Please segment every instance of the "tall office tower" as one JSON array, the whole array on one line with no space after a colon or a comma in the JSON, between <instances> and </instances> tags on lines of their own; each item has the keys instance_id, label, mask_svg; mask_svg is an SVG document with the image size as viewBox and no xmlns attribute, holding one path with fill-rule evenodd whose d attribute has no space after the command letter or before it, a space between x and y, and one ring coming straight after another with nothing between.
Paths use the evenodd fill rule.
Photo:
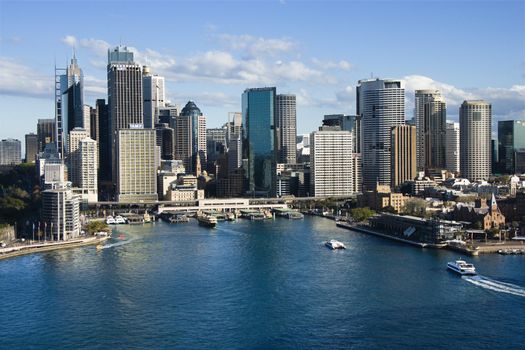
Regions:
<instances>
[{"instance_id":1,"label":"tall office tower","mask_svg":"<svg viewBox=\"0 0 525 350\"><path fill-rule=\"evenodd\" d=\"M90 133L90 138L98 142L100 137L99 135L100 131L99 126L99 115L98 117L99 112L97 108L97 106L94 107L96 108L90 107L90 118L89 122L90 128L89 127Z\"/></svg>"},{"instance_id":2,"label":"tall office tower","mask_svg":"<svg viewBox=\"0 0 525 350\"><path fill-rule=\"evenodd\" d=\"M226 153L227 149L226 138L227 130L227 126L222 128L211 128L206 130L207 154L208 163L217 161L220 155Z\"/></svg>"},{"instance_id":3,"label":"tall office tower","mask_svg":"<svg viewBox=\"0 0 525 350\"><path fill-rule=\"evenodd\" d=\"M405 93L400 80L376 80L360 80L356 90L357 115L361 118L361 145L360 149L362 156L362 178L364 190L369 190L375 188L376 184L389 185L391 181L391 128L403 124L405 119Z\"/></svg>"},{"instance_id":4,"label":"tall office tower","mask_svg":"<svg viewBox=\"0 0 525 350\"><path fill-rule=\"evenodd\" d=\"M81 229L80 217L79 196L73 193L69 182L55 182L50 189L42 191L42 211L41 222L45 224L45 233L46 237L52 237L53 240L62 240L64 241L78 237Z\"/></svg>"},{"instance_id":5,"label":"tall office tower","mask_svg":"<svg viewBox=\"0 0 525 350\"><path fill-rule=\"evenodd\" d=\"M37 134L31 133L25 135L25 162L28 163L35 163L36 161L36 157L39 151L38 148L38 138Z\"/></svg>"},{"instance_id":6,"label":"tall office tower","mask_svg":"<svg viewBox=\"0 0 525 350\"><path fill-rule=\"evenodd\" d=\"M495 139L491 139L491 166L492 174L499 173L499 162L498 145L498 141Z\"/></svg>"},{"instance_id":7,"label":"tall office tower","mask_svg":"<svg viewBox=\"0 0 525 350\"><path fill-rule=\"evenodd\" d=\"M455 122L447 122L446 137L446 169L451 172L455 173L459 173L460 169L460 130L459 123Z\"/></svg>"},{"instance_id":8,"label":"tall office tower","mask_svg":"<svg viewBox=\"0 0 525 350\"><path fill-rule=\"evenodd\" d=\"M242 135L242 113L238 112L229 112L228 115L228 123L226 124L227 130L226 139L228 143L231 138L238 138L235 136Z\"/></svg>"},{"instance_id":9,"label":"tall office tower","mask_svg":"<svg viewBox=\"0 0 525 350\"><path fill-rule=\"evenodd\" d=\"M89 132L90 136L91 134L91 113L92 107L88 105L84 105L83 108L83 122L81 127Z\"/></svg>"},{"instance_id":10,"label":"tall office tower","mask_svg":"<svg viewBox=\"0 0 525 350\"><path fill-rule=\"evenodd\" d=\"M348 131L334 130L322 130L311 133L310 139L311 145L310 157L311 161L310 180L310 194L314 196L342 196L352 194L356 187L354 181L353 170L352 133Z\"/></svg>"},{"instance_id":11,"label":"tall office tower","mask_svg":"<svg viewBox=\"0 0 525 350\"><path fill-rule=\"evenodd\" d=\"M174 160L175 154L175 133L173 129L169 127L169 125L165 123L155 123L156 139L156 144L160 149L160 158L163 160Z\"/></svg>"},{"instance_id":12,"label":"tall office tower","mask_svg":"<svg viewBox=\"0 0 525 350\"><path fill-rule=\"evenodd\" d=\"M461 106L459 111L460 129L460 170L461 176L473 181L484 180L488 180L491 173L491 122L492 118L491 105L485 101L481 100L476 100L472 101L464 101Z\"/></svg>"},{"instance_id":13,"label":"tall office tower","mask_svg":"<svg viewBox=\"0 0 525 350\"><path fill-rule=\"evenodd\" d=\"M278 136L278 140L279 162L287 164L296 164L296 96L289 94L280 94L276 96L276 119L275 123Z\"/></svg>"},{"instance_id":14,"label":"tall office tower","mask_svg":"<svg viewBox=\"0 0 525 350\"><path fill-rule=\"evenodd\" d=\"M446 165L445 161L446 143L446 104L441 96L438 95L429 97L424 106L423 137L423 143L424 147L420 155L424 162L424 170L440 170L445 169Z\"/></svg>"},{"instance_id":15,"label":"tall office tower","mask_svg":"<svg viewBox=\"0 0 525 350\"><path fill-rule=\"evenodd\" d=\"M414 121L416 126L417 138L416 153L417 151L417 170L420 171L424 170L426 165L425 153L426 149L425 143L426 137L426 129L427 129L425 121L425 105L430 101L436 99L440 102L441 94L439 90L415 90L415 102Z\"/></svg>"},{"instance_id":16,"label":"tall office tower","mask_svg":"<svg viewBox=\"0 0 525 350\"><path fill-rule=\"evenodd\" d=\"M201 164L205 164L206 160L206 118L193 101L189 101L176 118L175 139L176 148L175 146L176 159L183 160L187 173L194 173L196 169L197 154L199 156Z\"/></svg>"},{"instance_id":17,"label":"tall office tower","mask_svg":"<svg viewBox=\"0 0 525 350\"><path fill-rule=\"evenodd\" d=\"M164 77L156 75L151 75L149 66L143 66L143 78L144 120L144 128L153 128L155 124L159 123L159 109L165 106L165 90Z\"/></svg>"},{"instance_id":18,"label":"tall office tower","mask_svg":"<svg viewBox=\"0 0 525 350\"><path fill-rule=\"evenodd\" d=\"M172 105L168 103L164 103L166 104L162 107L159 107L158 112L159 123L164 123L168 124L171 128L175 129L176 120L176 116L178 116L180 111L180 106L178 105Z\"/></svg>"},{"instance_id":19,"label":"tall office tower","mask_svg":"<svg viewBox=\"0 0 525 350\"><path fill-rule=\"evenodd\" d=\"M107 80L108 84L108 110L110 125L110 133L111 157L113 184L116 185L117 179L117 173L116 169L118 160L116 157L117 152L116 147L116 137L118 130L143 125L143 110L142 71L140 66L134 62L133 53L125 47L119 46L112 50L108 50Z\"/></svg>"},{"instance_id":20,"label":"tall office tower","mask_svg":"<svg viewBox=\"0 0 525 350\"><path fill-rule=\"evenodd\" d=\"M242 167L242 138L241 134L234 134L230 136L228 144L228 171L229 173L233 172Z\"/></svg>"},{"instance_id":21,"label":"tall office tower","mask_svg":"<svg viewBox=\"0 0 525 350\"><path fill-rule=\"evenodd\" d=\"M68 145L67 156L68 178L71 183L73 187L81 188L80 184L81 162L80 152L78 152L80 141L90 136L88 131L82 128L75 128L69 132L69 140Z\"/></svg>"},{"instance_id":22,"label":"tall office tower","mask_svg":"<svg viewBox=\"0 0 525 350\"><path fill-rule=\"evenodd\" d=\"M55 140L59 152L63 158L68 149L67 138L69 131L76 127L85 128L83 96L83 74L77 62L76 56L72 57L70 65L65 69L55 69L55 109L56 135Z\"/></svg>"},{"instance_id":23,"label":"tall office tower","mask_svg":"<svg viewBox=\"0 0 525 350\"><path fill-rule=\"evenodd\" d=\"M391 132L392 162L391 160L392 168L391 172L392 176L391 187L396 187L407 181L415 179L417 174L416 163L416 127L408 125L399 125L392 128Z\"/></svg>"},{"instance_id":24,"label":"tall office tower","mask_svg":"<svg viewBox=\"0 0 525 350\"><path fill-rule=\"evenodd\" d=\"M519 120L511 120L507 121L498 121L498 142L499 164L500 171L505 174L516 174L516 153L525 150L525 121Z\"/></svg>"},{"instance_id":25,"label":"tall office tower","mask_svg":"<svg viewBox=\"0 0 525 350\"><path fill-rule=\"evenodd\" d=\"M98 144L99 176L99 185L111 183L112 181L112 164L111 162L112 152L111 123L109 117L108 105L106 104L104 99L96 99L96 108L95 106L98 122Z\"/></svg>"},{"instance_id":26,"label":"tall office tower","mask_svg":"<svg viewBox=\"0 0 525 350\"><path fill-rule=\"evenodd\" d=\"M0 165L16 165L21 163L21 142L16 139L5 139L0 141Z\"/></svg>"},{"instance_id":27,"label":"tall office tower","mask_svg":"<svg viewBox=\"0 0 525 350\"><path fill-rule=\"evenodd\" d=\"M353 135L354 146L353 144L353 152L358 153L360 152L360 117L352 115L336 114L332 114L324 116L323 125L328 126L339 126L341 130L351 131Z\"/></svg>"},{"instance_id":28,"label":"tall office tower","mask_svg":"<svg viewBox=\"0 0 525 350\"><path fill-rule=\"evenodd\" d=\"M246 89L242 95L243 133L243 150L244 154L243 158L248 159L247 166L245 172L248 182L248 191L254 194L258 192L265 195L273 195L275 191L275 185L276 175L275 166L276 162L275 133L276 105L276 87L268 87L266 88L260 88Z\"/></svg>"},{"instance_id":29,"label":"tall office tower","mask_svg":"<svg viewBox=\"0 0 525 350\"><path fill-rule=\"evenodd\" d=\"M82 188L82 197L89 203L93 203L98 201L98 151L97 142L90 138L85 138L79 141L78 152L79 163L80 169L72 169L76 172L78 172L79 187Z\"/></svg>"},{"instance_id":30,"label":"tall office tower","mask_svg":"<svg viewBox=\"0 0 525 350\"><path fill-rule=\"evenodd\" d=\"M38 119L37 127L38 147L38 152L44 151L46 144L51 143L55 143L55 135L56 137L55 127L56 127L54 119Z\"/></svg>"},{"instance_id":31,"label":"tall office tower","mask_svg":"<svg viewBox=\"0 0 525 350\"><path fill-rule=\"evenodd\" d=\"M116 148L117 152L116 157L117 164L116 171L116 201L123 202L155 201L158 199L157 192L156 142L155 130L141 128L119 129L116 136Z\"/></svg>"}]
</instances>

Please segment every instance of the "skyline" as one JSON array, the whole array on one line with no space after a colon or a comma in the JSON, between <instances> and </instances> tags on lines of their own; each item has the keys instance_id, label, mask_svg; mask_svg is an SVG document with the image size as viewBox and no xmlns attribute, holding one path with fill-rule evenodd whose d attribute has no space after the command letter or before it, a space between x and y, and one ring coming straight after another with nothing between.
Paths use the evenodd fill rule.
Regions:
<instances>
[{"instance_id":1,"label":"skyline","mask_svg":"<svg viewBox=\"0 0 525 350\"><path fill-rule=\"evenodd\" d=\"M149 63L152 73L165 76L167 99L182 106L193 99L207 117L209 127L218 127L227 121L227 112L240 111L242 93L246 88L276 86L281 93L297 94L297 117L298 135L316 130L325 114L339 113L355 114L355 88L359 79L374 77L402 79L406 93L406 119L413 117L415 89L440 89L447 103L448 119L458 120L459 106L464 99L485 99L493 105L494 121L525 118L525 27L523 2L432 2L416 3L403 1L362 3L358 2L251 2L249 7L237 2L212 3L158 2L124 8L122 2L100 3L46 3L0 1L0 102L4 107L0 113L1 120L15 120L10 127L1 129L0 139L11 137L23 140L23 134L36 131L36 119L54 116L53 93L53 66L65 67L74 51L85 76L85 103L94 106L96 98L107 98L106 66L108 49L121 43L134 51L137 63ZM155 9L165 6L166 20L155 10L148 19L142 11L146 5ZM112 31L110 27L93 24L117 22L120 30ZM80 11L93 16L69 16ZM374 12L374 17L351 15ZM46 19L35 20L35 13Z\"/></svg>"}]
</instances>

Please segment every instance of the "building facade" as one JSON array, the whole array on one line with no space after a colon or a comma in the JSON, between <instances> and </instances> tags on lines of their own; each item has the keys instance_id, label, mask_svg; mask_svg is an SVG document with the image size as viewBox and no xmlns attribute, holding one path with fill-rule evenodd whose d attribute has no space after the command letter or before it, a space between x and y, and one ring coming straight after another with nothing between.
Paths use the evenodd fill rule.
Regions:
<instances>
[{"instance_id":1,"label":"building facade","mask_svg":"<svg viewBox=\"0 0 525 350\"><path fill-rule=\"evenodd\" d=\"M85 138L79 141L78 151L78 156L80 160L80 168L78 171L79 188L82 188L82 199L90 203L98 202L98 151L97 142L90 138Z\"/></svg>"},{"instance_id":2,"label":"building facade","mask_svg":"<svg viewBox=\"0 0 525 350\"><path fill-rule=\"evenodd\" d=\"M492 119L491 104L481 100L475 101L464 101L460 108L459 118L460 120L460 170L461 176L473 181L484 180L488 180L491 173L491 123Z\"/></svg>"},{"instance_id":3,"label":"building facade","mask_svg":"<svg viewBox=\"0 0 525 350\"><path fill-rule=\"evenodd\" d=\"M279 162L282 163L292 164L296 163L296 96L289 94L280 94L276 96L276 127L278 138Z\"/></svg>"},{"instance_id":4,"label":"building facade","mask_svg":"<svg viewBox=\"0 0 525 350\"><path fill-rule=\"evenodd\" d=\"M52 184L52 187L42 192L42 213L41 220L44 224L46 236L50 236L54 240L60 240L65 241L76 238L80 235L81 226L80 222L79 197L73 193L69 182L57 182Z\"/></svg>"},{"instance_id":5,"label":"building facade","mask_svg":"<svg viewBox=\"0 0 525 350\"><path fill-rule=\"evenodd\" d=\"M459 123L455 122L447 122L446 133L446 168L447 170L456 174L460 172L460 128Z\"/></svg>"},{"instance_id":6,"label":"building facade","mask_svg":"<svg viewBox=\"0 0 525 350\"><path fill-rule=\"evenodd\" d=\"M424 123L423 128L424 147L421 155L424 165L424 169L430 172L437 170L446 169L446 104L441 96L434 96L429 98L424 107Z\"/></svg>"},{"instance_id":7,"label":"building facade","mask_svg":"<svg viewBox=\"0 0 525 350\"><path fill-rule=\"evenodd\" d=\"M0 165L16 165L22 163L21 154L21 142L16 139L5 139L0 141Z\"/></svg>"},{"instance_id":8,"label":"building facade","mask_svg":"<svg viewBox=\"0 0 525 350\"><path fill-rule=\"evenodd\" d=\"M374 189L377 183L381 184L390 185L391 179L391 128L405 123L405 93L400 80L388 80L374 79L372 80L360 80L356 90L357 114L361 119L361 134L362 174L364 189Z\"/></svg>"},{"instance_id":9,"label":"building facade","mask_svg":"<svg viewBox=\"0 0 525 350\"><path fill-rule=\"evenodd\" d=\"M498 141L499 171L504 174L513 174L517 173L516 168L516 152L521 152L525 151L525 121L521 120L512 120L508 121L498 121Z\"/></svg>"},{"instance_id":10,"label":"building facade","mask_svg":"<svg viewBox=\"0 0 525 350\"><path fill-rule=\"evenodd\" d=\"M153 128L155 124L159 123L159 109L165 106L165 78L157 75L151 75L149 67L145 66L143 68L143 95L144 101L143 105L144 111L144 128Z\"/></svg>"},{"instance_id":11,"label":"building facade","mask_svg":"<svg viewBox=\"0 0 525 350\"><path fill-rule=\"evenodd\" d=\"M206 158L206 118L193 101L189 101L176 118L175 133L175 159L183 160L187 173L194 173L196 170L197 157L200 162L205 164Z\"/></svg>"},{"instance_id":12,"label":"building facade","mask_svg":"<svg viewBox=\"0 0 525 350\"><path fill-rule=\"evenodd\" d=\"M55 143L55 139L56 133L55 129L56 125L55 123L55 119L38 119L37 126L38 149L38 153L44 151L45 145L49 143Z\"/></svg>"},{"instance_id":13,"label":"building facade","mask_svg":"<svg viewBox=\"0 0 525 350\"><path fill-rule=\"evenodd\" d=\"M158 200L157 191L156 143L155 130L151 129L137 128L131 129L122 129L118 130L116 141L117 160L116 176L117 180L116 195L117 201L122 202L154 201Z\"/></svg>"},{"instance_id":14,"label":"building facade","mask_svg":"<svg viewBox=\"0 0 525 350\"><path fill-rule=\"evenodd\" d=\"M80 187L80 179L82 168L81 160L81 156L79 151L80 141L90 136L88 131L82 128L75 128L69 132L69 143L68 141L67 159L68 175L68 179L72 184L73 187Z\"/></svg>"},{"instance_id":15,"label":"building facade","mask_svg":"<svg viewBox=\"0 0 525 350\"><path fill-rule=\"evenodd\" d=\"M391 163L392 167L391 172L392 177L391 184L392 188L398 186L407 181L414 180L417 174L416 163L416 127L408 125L399 125L392 128L391 135L392 158Z\"/></svg>"},{"instance_id":16,"label":"building facade","mask_svg":"<svg viewBox=\"0 0 525 350\"><path fill-rule=\"evenodd\" d=\"M310 157L311 161L310 180L310 194L313 196L343 196L353 194L355 187L353 170L352 133L348 131L332 130L321 130L311 133L310 137L311 149Z\"/></svg>"},{"instance_id":17,"label":"building facade","mask_svg":"<svg viewBox=\"0 0 525 350\"><path fill-rule=\"evenodd\" d=\"M248 160L245 172L247 179L248 187L248 191L253 194L268 195L273 195L275 191L275 186L276 174L275 170L276 158L275 126L276 112L276 87L267 87L265 88L258 88L246 89L242 95L243 137L243 150L244 154L243 158Z\"/></svg>"},{"instance_id":18,"label":"building facade","mask_svg":"<svg viewBox=\"0 0 525 350\"><path fill-rule=\"evenodd\" d=\"M427 135L429 132L427 122L429 115L425 116L425 107L428 102L441 99L441 94L439 90L415 90L415 110L414 119L416 127L417 137L416 151L417 153L417 170L420 171L424 170L426 165L426 151L428 150L427 143Z\"/></svg>"},{"instance_id":19,"label":"building facade","mask_svg":"<svg viewBox=\"0 0 525 350\"><path fill-rule=\"evenodd\" d=\"M28 163L35 163L36 161L36 157L39 152L38 147L38 138L37 134L31 133L25 135L25 162Z\"/></svg>"}]
</instances>

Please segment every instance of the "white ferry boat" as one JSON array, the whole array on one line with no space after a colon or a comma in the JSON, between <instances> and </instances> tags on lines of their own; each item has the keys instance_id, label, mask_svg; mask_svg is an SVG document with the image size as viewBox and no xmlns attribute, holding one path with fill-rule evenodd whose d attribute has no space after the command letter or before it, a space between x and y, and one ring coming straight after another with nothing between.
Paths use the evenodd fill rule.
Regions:
<instances>
[{"instance_id":1,"label":"white ferry boat","mask_svg":"<svg viewBox=\"0 0 525 350\"><path fill-rule=\"evenodd\" d=\"M333 250L340 249L346 249L346 247L343 243L336 240L331 240L326 242L325 241L325 246Z\"/></svg>"},{"instance_id":2,"label":"white ferry boat","mask_svg":"<svg viewBox=\"0 0 525 350\"><path fill-rule=\"evenodd\" d=\"M115 223L118 224L126 224L126 219L123 217L119 215L115 217Z\"/></svg>"},{"instance_id":3,"label":"white ferry boat","mask_svg":"<svg viewBox=\"0 0 525 350\"><path fill-rule=\"evenodd\" d=\"M116 222L114 218L112 217L114 216L108 216L106 219L106 224L116 224Z\"/></svg>"},{"instance_id":4,"label":"white ferry boat","mask_svg":"<svg viewBox=\"0 0 525 350\"><path fill-rule=\"evenodd\" d=\"M477 275L474 265L462 260L457 260L454 262L448 262L447 264L447 268L461 275Z\"/></svg>"}]
</instances>

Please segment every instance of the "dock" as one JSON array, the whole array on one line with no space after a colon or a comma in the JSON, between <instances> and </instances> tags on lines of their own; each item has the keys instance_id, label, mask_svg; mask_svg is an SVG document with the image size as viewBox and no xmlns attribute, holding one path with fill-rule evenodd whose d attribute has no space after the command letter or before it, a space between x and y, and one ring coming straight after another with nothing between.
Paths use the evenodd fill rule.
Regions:
<instances>
[{"instance_id":1,"label":"dock","mask_svg":"<svg viewBox=\"0 0 525 350\"><path fill-rule=\"evenodd\" d=\"M369 229L365 228L362 226L354 225L344 222L339 221L335 223L339 227L345 228L351 230L376 236L403 243L422 248L432 247L433 248L438 248L437 246L432 244L412 241L389 235L385 234Z\"/></svg>"}]
</instances>

